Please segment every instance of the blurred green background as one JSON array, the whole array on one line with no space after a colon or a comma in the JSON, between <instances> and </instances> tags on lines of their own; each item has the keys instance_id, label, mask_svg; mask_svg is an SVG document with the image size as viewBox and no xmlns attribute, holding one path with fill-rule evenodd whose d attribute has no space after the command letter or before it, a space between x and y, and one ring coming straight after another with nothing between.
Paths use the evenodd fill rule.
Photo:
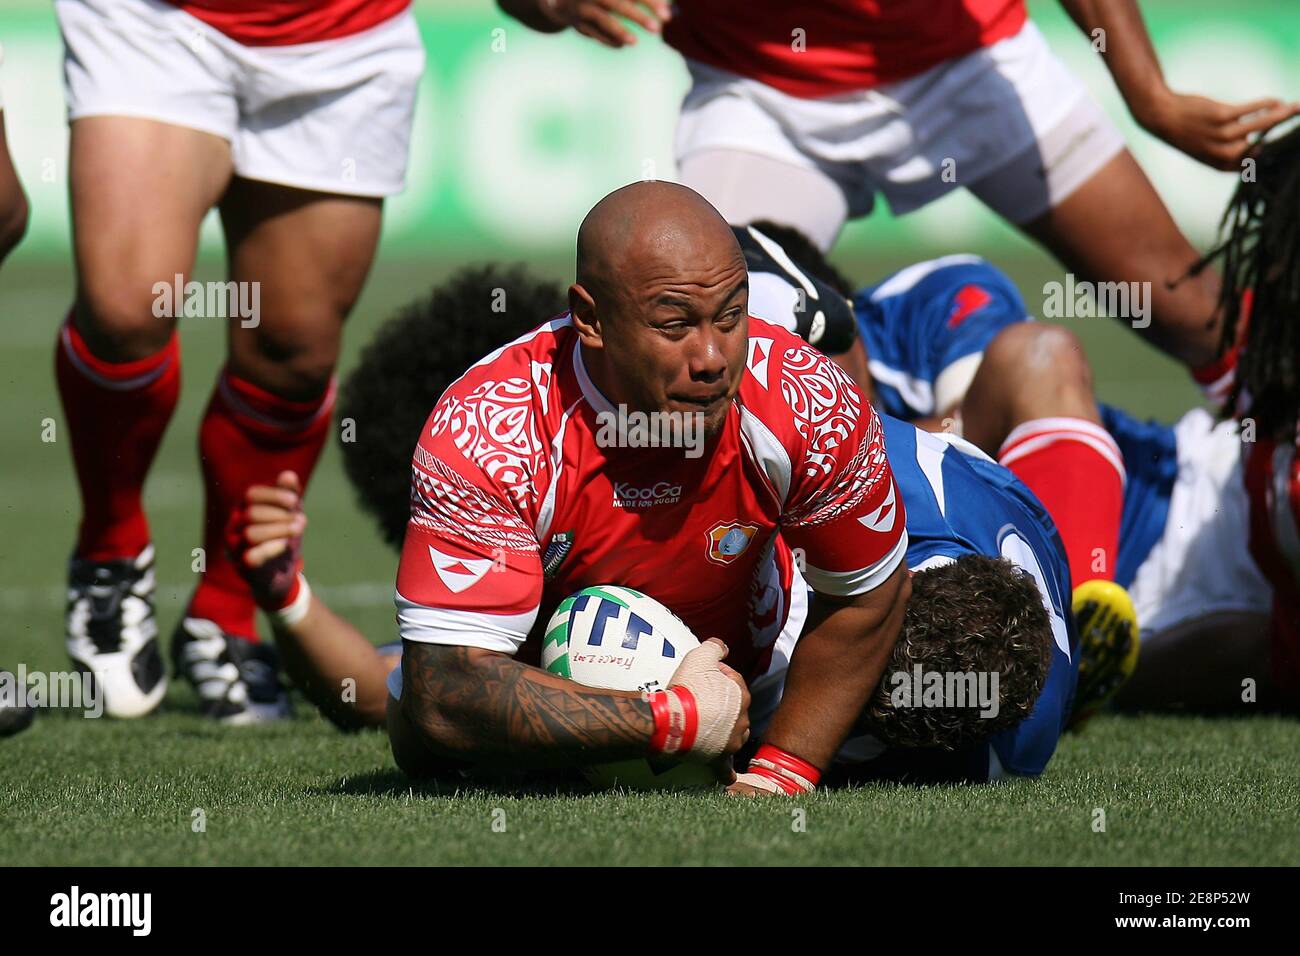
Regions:
<instances>
[{"instance_id":1,"label":"blurred green background","mask_svg":"<svg viewBox=\"0 0 1300 956\"><path fill-rule=\"evenodd\" d=\"M671 143L677 107L688 79L678 54L645 33L634 48L612 51L574 34L537 35L499 13L492 0L416 0L414 6L428 50L428 67L420 93L408 191L389 205L385 254L427 256L436 252L495 254L504 249L532 254L567 248L582 213L611 188L639 178L673 176ZM1147 0L1142 5L1169 80L1175 87L1231 101L1300 91L1300 7L1292 0ZM37 209L26 254L58 254L66 242L65 130L60 68L60 45L50 0L5 0L0 6L0 43L6 48L5 85L12 148ZM1101 62L1055 0L1030 0L1030 11L1056 51L1085 81L1124 128L1136 152L1182 224L1200 241L1208 238L1231 181L1195 164L1135 130ZM848 230L843 248L859 253L897 249L910 255L965 249L1020 251L1013 233L998 226L975 201L956 195L898 223L879 215Z\"/></svg>"},{"instance_id":2,"label":"blurred green background","mask_svg":"<svg viewBox=\"0 0 1300 956\"><path fill-rule=\"evenodd\" d=\"M631 50L610 51L577 36L538 37L503 16L488 2L415 3L430 61L419 100L408 193L389 204L379 259L347 332L343 373L383 318L459 264L483 258L523 259L558 279L568 279L574 230L583 212L610 188L649 175L672 178L671 145L675 110L687 80L678 56L647 35ZM65 180L66 140L57 29L47 0L5 0L0 8L0 41L7 51L3 78L9 139L34 208L29 239L0 272L0 595L0 664L24 661L31 667L60 667L63 570L79 514L51 365L55 331L72 297ZM1143 4L1170 81L1178 88L1233 100L1300 92L1300 18L1294 1L1231 3L1170 0ZM185 391L147 487L146 500L158 550L160 625L169 631L193 582L189 552L199 541L200 497L195 445L198 420L225 350L222 323L198 319L181 322ZM901 222L882 213L850 226L834 258L864 284L907 262L958 251L981 252L1011 273L1032 309L1041 307L1043 283L1062 280L1061 268L958 193ZM308 500L307 562L313 581L333 604L379 641L392 639L394 559L354 507L333 444L318 469ZM1234 179L1202 169L1134 128L1104 69L1056 3L1038 0L1030 8L1058 53L1080 73L1124 128L1136 152L1179 220L1198 244L1206 244ZM1085 340L1103 398L1169 420L1198 399L1182 372L1119 325L1101 318L1068 320ZM215 221L209 220L197 279L219 279L223 271ZM54 420L59 440L41 441L44 420Z\"/></svg>"}]
</instances>

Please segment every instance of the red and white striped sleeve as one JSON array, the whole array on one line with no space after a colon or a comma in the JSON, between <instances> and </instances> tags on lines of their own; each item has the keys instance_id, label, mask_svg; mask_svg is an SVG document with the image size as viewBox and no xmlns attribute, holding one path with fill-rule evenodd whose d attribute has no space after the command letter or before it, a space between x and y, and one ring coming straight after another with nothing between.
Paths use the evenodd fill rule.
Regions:
<instances>
[{"instance_id":1,"label":"red and white striped sleeve","mask_svg":"<svg viewBox=\"0 0 1300 956\"><path fill-rule=\"evenodd\" d=\"M908 542L904 505L887 458L882 423L874 410L852 380L831 359L803 344L785 349L780 366L780 388L794 434L790 486L781 520L782 535L801 562L808 584L819 593L847 597L864 594L886 581L904 560Z\"/></svg>"},{"instance_id":2,"label":"red and white striped sleeve","mask_svg":"<svg viewBox=\"0 0 1300 956\"><path fill-rule=\"evenodd\" d=\"M534 501L541 459L530 453L540 446L528 404L530 389L525 381L488 381L444 397L426 423L412 460L411 513L399 567L395 600L400 636L405 640L436 644L474 646L513 655L524 642L538 614L543 582L539 547L528 512ZM511 419L519 431L511 436L502 434L499 412L504 403L520 412Z\"/></svg>"}]
</instances>

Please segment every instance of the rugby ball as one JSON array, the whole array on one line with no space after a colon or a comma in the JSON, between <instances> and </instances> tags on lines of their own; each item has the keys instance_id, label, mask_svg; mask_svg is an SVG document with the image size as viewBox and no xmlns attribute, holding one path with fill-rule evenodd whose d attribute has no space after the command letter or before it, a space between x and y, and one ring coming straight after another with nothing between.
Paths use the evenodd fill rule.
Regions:
<instances>
[{"instance_id":1,"label":"rugby ball","mask_svg":"<svg viewBox=\"0 0 1300 956\"><path fill-rule=\"evenodd\" d=\"M541 666L548 672L593 687L624 691L658 691L666 688L683 657L700 643L687 626L660 602L636 590L619 586L603 585L582 589L561 602L547 624L541 652ZM665 790L717 786L716 776L707 766L664 758L645 758L584 767L583 774L596 787L642 790Z\"/></svg>"}]
</instances>

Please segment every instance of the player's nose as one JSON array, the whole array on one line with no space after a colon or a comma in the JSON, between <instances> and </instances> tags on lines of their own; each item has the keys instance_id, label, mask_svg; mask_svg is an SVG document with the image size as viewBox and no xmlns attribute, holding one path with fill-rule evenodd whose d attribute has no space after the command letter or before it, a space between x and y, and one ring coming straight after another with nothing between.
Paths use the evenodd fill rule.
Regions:
<instances>
[{"instance_id":1,"label":"player's nose","mask_svg":"<svg viewBox=\"0 0 1300 956\"><path fill-rule=\"evenodd\" d=\"M696 381L715 381L723 377L727 370L727 357L722 345L722 339L717 331L706 324L697 329L697 333L693 338L689 355L689 367L691 378Z\"/></svg>"}]
</instances>

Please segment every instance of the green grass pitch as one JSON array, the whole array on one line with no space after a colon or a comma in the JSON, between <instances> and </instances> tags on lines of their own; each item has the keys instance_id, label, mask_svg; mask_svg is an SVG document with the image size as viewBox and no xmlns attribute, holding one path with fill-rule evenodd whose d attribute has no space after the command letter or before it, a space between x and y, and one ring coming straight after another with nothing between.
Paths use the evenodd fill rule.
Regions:
<instances>
[{"instance_id":1,"label":"green grass pitch","mask_svg":"<svg viewBox=\"0 0 1300 956\"><path fill-rule=\"evenodd\" d=\"M0 742L0 858L7 864L657 864L1300 864L1300 786L1294 721L1099 717L1083 734L1065 739L1043 779L989 788L866 787L787 802L740 802L717 796L411 790L393 767L382 733L339 734L300 703L297 719L272 726L224 729L197 718L189 689L175 686L159 715L129 724L44 714L29 732ZM72 288L68 269L20 256L0 276L0 315L3 319L0 503L0 666L64 670L61 634L63 572L78 516L73 480L52 374L52 341ZM193 583L190 549L199 544L199 482L195 450L196 425L224 348L220 321L182 320L185 391L145 493L158 553L160 627L167 636ZM379 643L392 639L394 558L355 509L333 446L324 456L308 498L307 568L322 596ZM1178 370L1108 319L1077 319L1070 325L1085 338L1102 398L1169 421L1197 398ZM448 265L385 262L378 266L348 331L344 368L390 309L425 289ZM1060 276L1044 258L1020 254L1008 265L1033 311L1044 282ZM893 262L844 262L853 275L874 279ZM55 442L41 441L46 418L55 421ZM196 278L217 278L220 270L208 263ZM552 262L545 270L563 278L566 263Z\"/></svg>"}]
</instances>

